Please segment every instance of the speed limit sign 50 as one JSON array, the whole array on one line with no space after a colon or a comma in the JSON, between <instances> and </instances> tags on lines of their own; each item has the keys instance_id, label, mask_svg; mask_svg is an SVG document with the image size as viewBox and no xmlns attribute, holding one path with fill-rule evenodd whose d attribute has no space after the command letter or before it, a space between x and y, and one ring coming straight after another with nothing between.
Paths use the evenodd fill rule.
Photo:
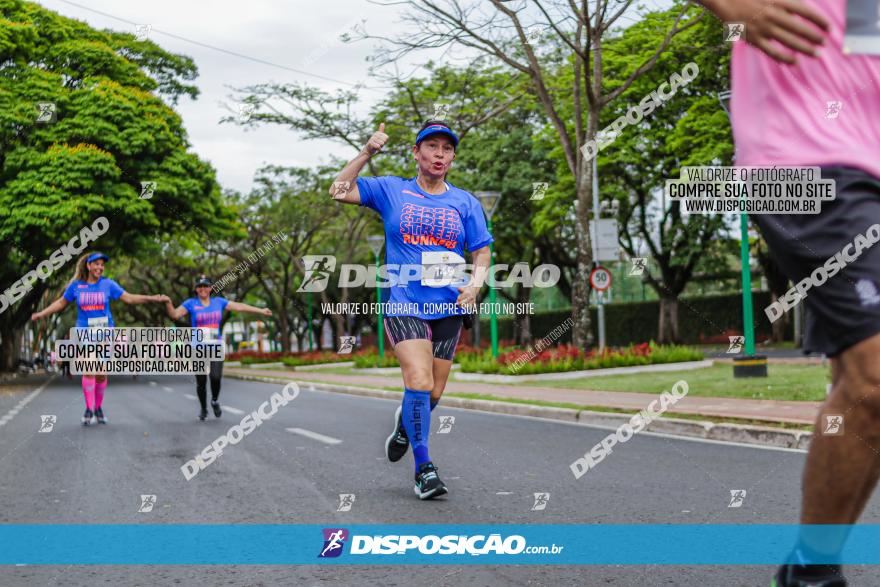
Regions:
<instances>
[{"instance_id":1,"label":"speed limit sign 50","mask_svg":"<svg viewBox=\"0 0 880 587\"><path fill-rule=\"evenodd\" d=\"M589 279L592 289L599 291L605 291L611 287L612 281L612 275L610 271L604 267L598 266L591 271Z\"/></svg>"}]
</instances>

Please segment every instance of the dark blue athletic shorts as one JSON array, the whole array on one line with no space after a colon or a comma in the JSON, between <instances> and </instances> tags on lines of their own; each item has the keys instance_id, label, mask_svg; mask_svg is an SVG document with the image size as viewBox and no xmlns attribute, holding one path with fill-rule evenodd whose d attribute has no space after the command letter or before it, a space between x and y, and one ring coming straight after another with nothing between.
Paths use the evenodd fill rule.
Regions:
<instances>
[{"instance_id":1,"label":"dark blue athletic shorts","mask_svg":"<svg viewBox=\"0 0 880 587\"><path fill-rule=\"evenodd\" d=\"M426 320L411 316L392 316L384 318L385 330L393 347L402 340L424 339L432 342L433 357L452 361L460 335L462 324L462 316L458 315L430 320Z\"/></svg>"},{"instance_id":2,"label":"dark blue athletic shorts","mask_svg":"<svg viewBox=\"0 0 880 587\"><path fill-rule=\"evenodd\" d=\"M840 167L822 167L822 179L834 179L836 184L836 199L821 202L821 213L813 215L755 215L749 216L760 228L774 258L782 271L792 282L792 288L805 278L813 283L803 301L808 307L804 351L822 353L830 357L838 355L851 346L880 333L880 242L875 242L880 226L880 180L859 169Z\"/></svg>"}]
</instances>

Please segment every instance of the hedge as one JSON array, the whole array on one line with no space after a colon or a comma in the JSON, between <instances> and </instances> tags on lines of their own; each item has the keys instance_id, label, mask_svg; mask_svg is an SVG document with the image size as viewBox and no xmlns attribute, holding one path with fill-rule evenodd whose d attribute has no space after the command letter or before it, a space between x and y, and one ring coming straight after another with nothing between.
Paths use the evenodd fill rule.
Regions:
<instances>
[{"instance_id":1,"label":"hedge","mask_svg":"<svg viewBox=\"0 0 880 587\"><path fill-rule=\"evenodd\" d=\"M729 334L742 334L742 298L740 294L679 298L678 310L680 342L685 344L716 343L726 342ZM606 327L606 344L610 346L625 346L658 339L660 300L638 302L614 303L605 305ZM531 317L532 338L542 338L572 315L570 309L536 314ZM753 292L753 308L756 339L768 338L773 329L763 310L770 302L770 292ZM505 317L498 320L499 339L514 339L514 322L512 318ZM490 329L488 317L481 317L481 340L488 340ZM591 307L591 328L597 341L597 313L595 307ZM571 343L571 330L567 329L553 344ZM786 335L791 338L793 329L790 320Z\"/></svg>"}]
</instances>

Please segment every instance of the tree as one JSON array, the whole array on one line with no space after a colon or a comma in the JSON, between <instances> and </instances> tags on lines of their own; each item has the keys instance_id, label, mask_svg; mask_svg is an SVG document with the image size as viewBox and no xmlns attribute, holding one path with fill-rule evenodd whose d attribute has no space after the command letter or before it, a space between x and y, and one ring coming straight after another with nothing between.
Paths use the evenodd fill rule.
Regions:
<instances>
[{"instance_id":1,"label":"tree","mask_svg":"<svg viewBox=\"0 0 880 587\"><path fill-rule=\"evenodd\" d=\"M620 244L630 257L640 257L646 249L656 268L647 270L643 277L660 297L658 339L662 342L679 342L678 319L679 297L699 267L709 271L722 269L725 261L725 248L711 246L725 226L724 215L686 214L678 200L666 201L662 194L665 180L678 177L682 166L730 165L733 151L728 120L717 99L717 91L726 86L730 52L718 39L719 24L712 16L674 38L652 71L630 85L618 104L607 109L602 118L608 124L683 69L690 62L697 63L699 73L694 80L677 88L676 94L631 128L624 129L599 158L601 192L619 202ZM633 64L646 59L659 39L678 17L678 8L651 15L629 28L617 39L608 44L606 83L612 86L623 83Z\"/></svg>"},{"instance_id":2,"label":"tree","mask_svg":"<svg viewBox=\"0 0 880 587\"><path fill-rule=\"evenodd\" d=\"M588 213L592 197L592 165L581 154L581 149L595 139L603 110L614 103L642 76L653 68L674 37L700 21L704 12L689 9L690 2L678 5L678 16L646 58L633 63L618 86L610 88L603 84L605 64L604 42L616 35L615 25L625 15L631 16L636 4L631 0L613 2L598 0L593 4L559 0L535 0L528 4L491 0L492 10L483 5L465 6L461 0L407 0L403 19L406 23L405 32L392 39L379 37L386 45L376 59L378 66L393 64L415 51L452 45L486 55L528 79L556 136L568 171L573 178L578 205L574 210L574 239L577 268L572 291L573 321L573 344L586 348L591 342L587 276L593 263L588 226ZM572 74L568 85L557 85L560 70L570 70ZM569 120L564 110L574 113ZM397 0L388 4L401 5Z\"/></svg>"},{"instance_id":3,"label":"tree","mask_svg":"<svg viewBox=\"0 0 880 587\"><path fill-rule=\"evenodd\" d=\"M361 261L370 266L366 235L371 227L379 231L376 220L356 207L339 205L327 196L327 187L331 181L333 170L327 168L309 169L268 166L257 173L255 189L241 201L241 214L248 219L248 238L226 251L233 260L243 262L256 249L280 234L285 235L272 250L250 266L246 276L254 278L259 294L273 310L283 350L290 351L290 334L296 334L298 341L316 325L308 323L305 300L307 294L297 293L306 272L302 259L306 255L332 255L347 262ZM323 303L368 301L372 288L355 291L348 287L339 287L331 280L330 286L318 295ZM349 333L353 325L347 317L334 313L329 316L337 335Z\"/></svg>"},{"instance_id":4,"label":"tree","mask_svg":"<svg viewBox=\"0 0 880 587\"><path fill-rule=\"evenodd\" d=\"M426 64L427 76L404 80L398 76L384 80L393 87L367 117L354 116L358 99L357 92L341 91L334 95L310 87L282 84L261 84L240 89L236 97L237 101L254 104L254 113L244 122L228 116L224 121L244 125L279 124L300 132L307 138L331 139L351 148L352 155L360 149L374 130L378 121L384 121L391 139L383 155L370 160L368 170L371 175L389 174L407 176L413 173L412 153L413 133L426 119L442 117L448 119L461 138L467 137L466 147L461 149L449 177L450 181L470 191L501 189L503 193L495 231L496 253L503 246L504 263L512 263L511 259L532 262L536 254L531 232L522 229L530 223L532 182L552 180L552 161L546 157L546 141L533 141L533 133L540 130L542 122L536 115L535 100L523 89L519 76L486 66L484 58L459 68ZM363 225L351 223L351 229L343 230L326 244L345 255L365 255L362 238L349 240ZM337 291L330 287L321 298L348 300L348 287ZM339 333L345 330L341 317L334 317L334 329ZM528 289L518 289L516 299L527 301ZM528 333L528 316L520 319L520 331ZM337 171L345 163L338 161L333 164ZM327 204L325 195L318 209ZM371 223L377 233L382 227Z\"/></svg>"},{"instance_id":5,"label":"tree","mask_svg":"<svg viewBox=\"0 0 880 587\"><path fill-rule=\"evenodd\" d=\"M155 230L174 235L201 231L217 236L234 229L234 215L222 205L213 169L191 152L180 118L161 98L174 102L181 96L197 96L197 89L189 83L197 73L190 58L165 52L150 41L140 41L130 34L94 30L84 23L61 16L38 5L17 0L0 0L0 165L0 254L5 260L0 270L0 283L5 290L28 273L81 230L102 216L108 219L109 229L94 244L117 255L124 253L139 254ZM46 290L59 292L74 270L71 258L47 277L36 280L31 288L18 289L0 317L0 369L10 369L17 357L21 330ZM142 182L155 182L153 196L142 190Z\"/></svg>"}]
</instances>

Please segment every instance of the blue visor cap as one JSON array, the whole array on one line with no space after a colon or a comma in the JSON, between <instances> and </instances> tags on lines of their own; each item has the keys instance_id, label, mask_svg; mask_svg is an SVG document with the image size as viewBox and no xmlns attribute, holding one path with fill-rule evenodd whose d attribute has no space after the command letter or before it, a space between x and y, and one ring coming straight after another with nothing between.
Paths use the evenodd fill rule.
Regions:
<instances>
[{"instance_id":1,"label":"blue visor cap","mask_svg":"<svg viewBox=\"0 0 880 587\"><path fill-rule=\"evenodd\" d=\"M447 127L440 125L431 125L422 130L417 136L416 141L416 145L420 144L424 139L431 135L438 134L446 134L452 141L454 147L458 147L459 139L455 133Z\"/></svg>"},{"instance_id":2,"label":"blue visor cap","mask_svg":"<svg viewBox=\"0 0 880 587\"><path fill-rule=\"evenodd\" d=\"M87 258L87 262L90 263L95 261L99 259L103 259L105 262L109 262L109 257L106 255L102 253L93 253Z\"/></svg>"}]
</instances>

